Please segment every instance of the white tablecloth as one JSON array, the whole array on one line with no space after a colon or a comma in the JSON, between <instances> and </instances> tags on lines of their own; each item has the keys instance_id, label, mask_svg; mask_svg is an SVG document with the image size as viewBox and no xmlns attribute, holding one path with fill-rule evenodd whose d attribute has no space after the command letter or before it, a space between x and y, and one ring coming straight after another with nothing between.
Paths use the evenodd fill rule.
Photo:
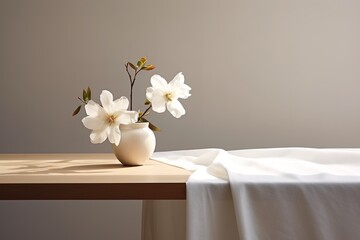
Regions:
<instances>
[{"instance_id":1,"label":"white tablecloth","mask_svg":"<svg viewBox=\"0 0 360 240\"><path fill-rule=\"evenodd\" d=\"M144 219L159 227L157 231L149 234L150 227L145 220L143 231L145 239L185 239L184 229L186 224L186 240L200 239L213 240L227 239L254 240L345 240L360 239L360 150L354 149L321 149L299 148L280 148L276 149L242 150L229 152L219 149L209 149L169 152L156 153L153 158L160 161L185 168L194 171L187 183L187 199L186 204L169 206L162 211L168 213L175 208L180 212L186 210L186 215L175 214L167 218L159 218L161 210L150 212L156 207L165 205L154 201L144 202ZM160 237L161 228L171 229L171 225L173 230ZM176 224L170 219L176 219ZM158 216L157 220L154 215Z\"/></svg>"}]
</instances>

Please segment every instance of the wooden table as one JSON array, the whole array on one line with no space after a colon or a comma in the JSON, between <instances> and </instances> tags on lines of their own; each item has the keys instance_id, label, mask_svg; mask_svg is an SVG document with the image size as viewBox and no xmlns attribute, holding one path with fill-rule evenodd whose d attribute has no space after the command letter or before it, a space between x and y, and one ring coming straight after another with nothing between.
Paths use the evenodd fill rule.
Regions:
<instances>
[{"instance_id":1,"label":"wooden table","mask_svg":"<svg viewBox=\"0 0 360 240\"><path fill-rule=\"evenodd\" d=\"M186 199L186 182L191 173L186 170L151 160L148 161L144 166L126 167L120 164L113 154L0 154L0 200L95 200L142 199Z\"/></svg>"}]
</instances>

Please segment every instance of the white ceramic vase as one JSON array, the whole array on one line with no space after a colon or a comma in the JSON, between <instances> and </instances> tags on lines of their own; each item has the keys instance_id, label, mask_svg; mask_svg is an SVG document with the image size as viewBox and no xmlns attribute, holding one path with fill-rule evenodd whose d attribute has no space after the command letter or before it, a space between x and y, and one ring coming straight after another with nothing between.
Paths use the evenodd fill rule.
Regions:
<instances>
[{"instance_id":1,"label":"white ceramic vase","mask_svg":"<svg viewBox=\"0 0 360 240\"><path fill-rule=\"evenodd\" d=\"M143 165L150 157L153 153L155 149L156 141L153 131L149 129L149 123L145 122L143 123L135 123L124 125L120 123L121 139L119 145L112 144L112 148L114 153L117 158L123 165L130 166L136 166Z\"/></svg>"}]
</instances>

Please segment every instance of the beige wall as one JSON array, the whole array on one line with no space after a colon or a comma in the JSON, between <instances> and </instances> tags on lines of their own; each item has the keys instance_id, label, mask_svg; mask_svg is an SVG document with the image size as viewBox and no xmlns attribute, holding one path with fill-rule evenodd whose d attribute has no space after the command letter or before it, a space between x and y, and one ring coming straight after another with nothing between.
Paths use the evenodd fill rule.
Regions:
<instances>
[{"instance_id":1,"label":"beige wall","mask_svg":"<svg viewBox=\"0 0 360 240\"><path fill-rule=\"evenodd\" d=\"M168 150L213 147L232 149L287 146L334 147L360 147L360 65L360 1L343 0L263 1L168 1L154 0L150 1L22 0L0 0L0 152L110 152L110 144L92 145L89 141L89 131L82 126L79 118L71 118L71 113L77 105L76 97L81 94L81 89L89 85L93 88L96 101L102 89L109 89L117 97L128 94L128 82L123 66L126 61L145 56L158 67L154 72L162 75L169 80L180 70L185 74L186 81L192 88L192 97L183 102L188 114L177 121L169 113L152 115L151 119L164 130L157 134L157 151ZM109 211L109 222L99 222L99 230L91 226L88 239L97 239L95 231L106 232L115 236L121 236L123 227L128 233L127 239L139 239L140 202L120 202L112 205L115 212ZM69 220L72 226L84 227L79 211L75 211L75 203L69 204L43 202L43 206L52 207L54 212L40 214L44 220L53 213L67 211L70 215L61 215L44 235L54 232L55 225L62 226L70 237L77 236L76 228L64 227ZM0 214L0 236L12 233L7 226L29 212L35 203L15 203L1 202L0 210L7 209L7 215ZM138 81L135 104L141 108L151 73L146 73ZM100 211L108 203L95 203L97 210L85 204L80 212ZM130 228L126 225L130 216L131 221ZM52 239L63 239L60 234ZM21 226L27 226L28 222L24 220ZM42 229L34 227L33 233Z\"/></svg>"}]
</instances>

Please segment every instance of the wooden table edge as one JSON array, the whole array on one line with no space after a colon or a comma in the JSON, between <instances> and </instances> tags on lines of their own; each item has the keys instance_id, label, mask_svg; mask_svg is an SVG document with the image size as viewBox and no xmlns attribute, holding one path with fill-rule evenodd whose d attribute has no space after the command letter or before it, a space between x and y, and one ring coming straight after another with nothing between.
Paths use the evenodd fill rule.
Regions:
<instances>
[{"instance_id":1,"label":"wooden table edge","mask_svg":"<svg viewBox=\"0 0 360 240\"><path fill-rule=\"evenodd\" d=\"M4 184L0 184L0 200L186 200L186 183L14 183L6 183Z\"/></svg>"}]
</instances>

